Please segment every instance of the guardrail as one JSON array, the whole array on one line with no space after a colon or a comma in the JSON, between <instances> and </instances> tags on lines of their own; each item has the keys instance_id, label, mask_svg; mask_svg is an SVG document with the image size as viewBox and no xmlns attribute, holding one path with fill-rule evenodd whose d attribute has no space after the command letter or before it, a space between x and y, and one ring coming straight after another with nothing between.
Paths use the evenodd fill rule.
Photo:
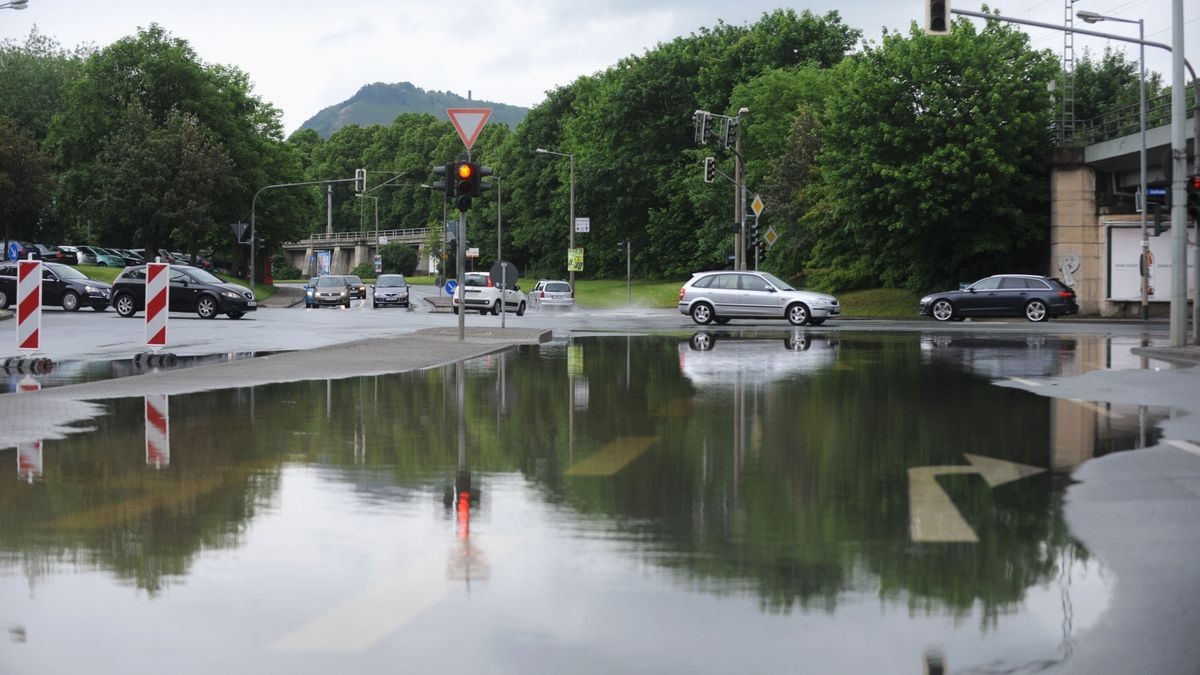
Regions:
<instances>
[{"instance_id":1,"label":"guardrail","mask_svg":"<svg viewBox=\"0 0 1200 675\"><path fill-rule=\"evenodd\" d=\"M422 240L428 235L428 228L410 228L403 229L372 231L337 232L329 233L314 233L307 238L294 242L288 242L284 245L336 244L363 241L370 241L376 234L381 238L385 237L389 239L417 239Z\"/></svg>"}]
</instances>

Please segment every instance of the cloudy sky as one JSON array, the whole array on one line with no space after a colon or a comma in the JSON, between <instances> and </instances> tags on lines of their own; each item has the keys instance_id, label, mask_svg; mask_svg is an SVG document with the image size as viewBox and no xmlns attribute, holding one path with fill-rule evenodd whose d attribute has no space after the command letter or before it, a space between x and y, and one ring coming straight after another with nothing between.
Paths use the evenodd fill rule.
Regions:
<instances>
[{"instance_id":1,"label":"cloudy sky","mask_svg":"<svg viewBox=\"0 0 1200 675\"><path fill-rule=\"evenodd\" d=\"M846 23L863 31L864 40L878 41L883 27L906 30L911 21L923 22L924 0L814 0L789 6L772 0L498 0L388 0L342 0L328 3L299 0L31 0L24 11L0 10L0 39L23 40L34 26L66 47L89 43L101 47L154 22L189 42L204 62L235 65L250 75L258 95L280 108L288 134L321 109L351 97L363 83L408 81L426 90L449 90L476 98L530 107L544 99L544 92L612 65L619 59L719 22L741 26L780 6L822 14L836 8ZM1146 39L1171 44L1171 0L1077 0L1074 9L1145 21ZM1062 25L1066 0L991 0L990 5L1005 15ZM1193 65L1200 68L1200 2L1184 0L1186 55ZM1063 33L1030 27L1034 46L1062 54ZM1161 72L1169 83L1170 56L1165 52L1147 49L1147 68ZM1077 20L1077 26L1136 37L1138 26L1113 22L1090 26ZM1086 47L1101 53L1106 40L1076 35L1076 56ZM983 2L956 0L953 7L980 11ZM1129 45L1131 58L1137 60L1136 46Z\"/></svg>"}]
</instances>

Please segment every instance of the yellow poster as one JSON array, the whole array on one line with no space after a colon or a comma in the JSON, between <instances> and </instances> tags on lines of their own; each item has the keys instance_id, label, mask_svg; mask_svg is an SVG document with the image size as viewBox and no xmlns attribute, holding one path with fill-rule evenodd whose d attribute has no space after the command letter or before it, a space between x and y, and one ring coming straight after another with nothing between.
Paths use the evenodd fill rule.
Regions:
<instances>
[{"instance_id":1,"label":"yellow poster","mask_svg":"<svg viewBox=\"0 0 1200 675\"><path fill-rule=\"evenodd\" d=\"M567 270L570 272L579 272L584 270L584 248L568 248L567 265Z\"/></svg>"}]
</instances>

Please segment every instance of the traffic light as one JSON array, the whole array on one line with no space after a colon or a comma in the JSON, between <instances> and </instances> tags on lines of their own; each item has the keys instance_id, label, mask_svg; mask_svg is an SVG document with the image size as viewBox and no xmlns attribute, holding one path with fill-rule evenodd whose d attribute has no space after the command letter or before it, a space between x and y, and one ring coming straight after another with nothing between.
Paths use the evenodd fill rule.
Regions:
<instances>
[{"instance_id":1,"label":"traffic light","mask_svg":"<svg viewBox=\"0 0 1200 675\"><path fill-rule=\"evenodd\" d=\"M951 23L951 15L950 0L926 0L926 33L933 35L945 35L949 34Z\"/></svg>"},{"instance_id":2,"label":"traffic light","mask_svg":"<svg viewBox=\"0 0 1200 675\"><path fill-rule=\"evenodd\" d=\"M1152 228L1151 235L1156 237L1162 234L1162 232L1169 228L1169 222L1166 217L1164 206L1157 203L1150 203L1148 205L1153 215L1152 222Z\"/></svg>"},{"instance_id":3,"label":"traffic light","mask_svg":"<svg viewBox=\"0 0 1200 675\"><path fill-rule=\"evenodd\" d=\"M751 246L757 246L759 239L759 230L757 220L751 224L748 235Z\"/></svg>"},{"instance_id":4,"label":"traffic light","mask_svg":"<svg viewBox=\"0 0 1200 675\"><path fill-rule=\"evenodd\" d=\"M626 251L626 240L620 240L617 242L618 252L623 255Z\"/></svg>"},{"instance_id":5,"label":"traffic light","mask_svg":"<svg viewBox=\"0 0 1200 675\"><path fill-rule=\"evenodd\" d=\"M706 157L704 160L704 182L709 183L713 183L716 177L715 158L713 157Z\"/></svg>"},{"instance_id":6,"label":"traffic light","mask_svg":"<svg viewBox=\"0 0 1200 675\"><path fill-rule=\"evenodd\" d=\"M703 112L700 119L699 142L702 144L706 142L711 133L712 118L711 113Z\"/></svg>"},{"instance_id":7,"label":"traffic light","mask_svg":"<svg viewBox=\"0 0 1200 675\"><path fill-rule=\"evenodd\" d=\"M1187 178L1186 186L1186 216L1199 226L1200 224L1200 175L1192 175Z\"/></svg>"},{"instance_id":8,"label":"traffic light","mask_svg":"<svg viewBox=\"0 0 1200 675\"><path fill-rule=\"evenodd\" d=\"M455 164L454 175L456 183L455 193L460 196L473 197L478 195L479 170L477 165L468 161L460 161Z\"/></svg>"},{"instance_id":9,"label":"traffic light","mask_svg":"<svg viewBox=\"0 0 1200 675\"><path fill-rule=\"evenodd\" d=\"M477 165L478 174L478 178L476 182L476 192L475 196L481 196L483 192L494 189L496 185L489 181L486 182L481 179L494 174L494 168L486 166Z\"/></svg>"},{"instance_id":10,"label":"traffic light","mask_svg":"<svg viewBox=\"0 0 1200 675\"><path fill-rule=\"evenodd\" d=\"M432 183L432 187L436 190L442 191L448 196L454 195L453 182L447 179L454 174L455 164L447 164L433 167L433 172L438 178Z\"/></svg>"},{"instance_id":11,"label":"traffic light","mask_svg":"<svg viewBox=\"0 0 1200 675\"><path fill-rule=\"evenodd\" d=\"M362 194L366 189L366 170L361 168L355 170L355 191Z\"/></svg>"}]
</instances>

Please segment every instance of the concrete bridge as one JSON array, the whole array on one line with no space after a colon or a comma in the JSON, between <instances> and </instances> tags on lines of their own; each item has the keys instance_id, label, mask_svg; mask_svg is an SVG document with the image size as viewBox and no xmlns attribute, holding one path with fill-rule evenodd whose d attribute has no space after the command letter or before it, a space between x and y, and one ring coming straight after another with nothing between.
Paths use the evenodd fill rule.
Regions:
<instances>
[{"instance_id":1,"label":"concrete bridge","mask_svg":"<svg viewBox=\"0 0 1200 675\"><path fill-rule=\"evenodd\" d=\"M425 253L425 244L429 231L428 227L407 229L353 232L315 233L300 241L284 243L283 247L289 264L299 269L307 276L317 276L319 262L324 256L328 256L328 274L348 274L360 263L371 263L381 247L390 243L400 243L416 248L418 256L417 272L423 274L430 272L432 262Z\"/></svg>"},{"instance_id":2,"label":"concrete bridge","mask_svg":"<svg viewBox=\"0 0 1200 675\"><path fill-rule=\"evenodd\" d=\"M1142 217L1134 204L1140 181L1140 160L1141 138L1135 105L1131 115L1111 116L1083 132L1090 142L1056 146L1052 154L1051 211L1051 246L1048 272L1075 289L1083 315L1140 317L1141 279L1140 270ZM1172 237L1169 230L1153 237L1151 226L1151 315L1164 318L1168 313L1171 290ZM1152 187L1169 187L1171 128L1161 124L1147 129L1147 185ZM1188 223L1188 298L1195 298L1196 223ZM1196 146L1194 119L1189 118L1186 125L1188 144L1188 174L1194 173ZM1149 115L1151 122L1169 120L1169 115ZM1147 219L1152 223L1154 218L1148 211Z\"/></svg>"}]
</instances>

